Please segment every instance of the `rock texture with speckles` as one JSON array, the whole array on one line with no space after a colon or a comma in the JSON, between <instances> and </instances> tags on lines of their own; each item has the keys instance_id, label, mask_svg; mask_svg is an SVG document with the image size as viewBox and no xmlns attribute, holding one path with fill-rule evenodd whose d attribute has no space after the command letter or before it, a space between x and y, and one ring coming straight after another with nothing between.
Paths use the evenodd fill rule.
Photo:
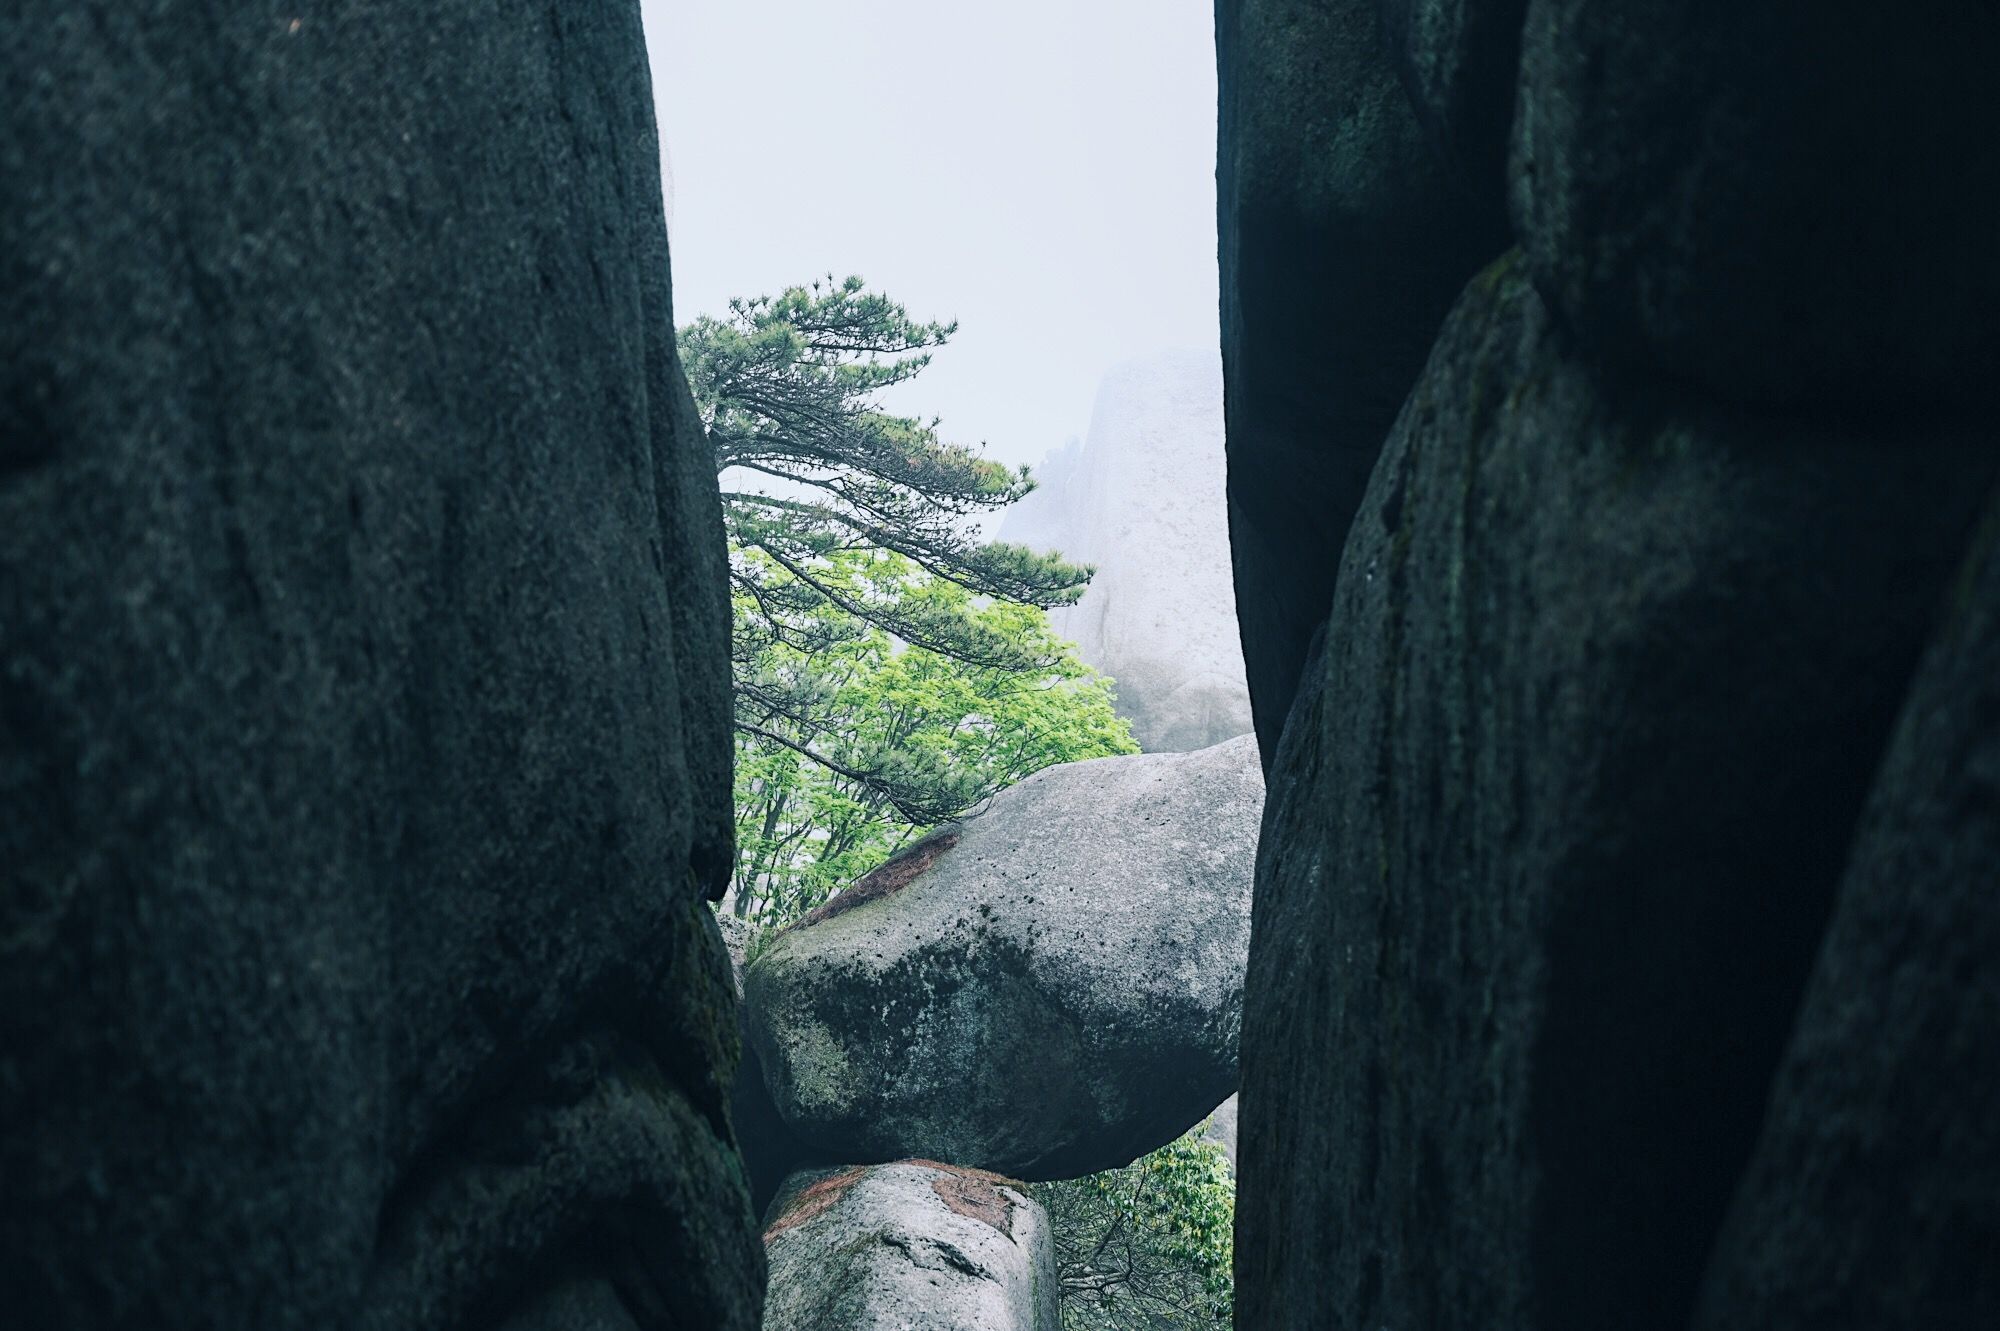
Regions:
<instances>
[{"instance_id":1,"label":"rock texture with speckles","mask_svg":"<svg viewBox=\"0 0 2000 1331\"><path fill-rule=\"evenodd\" d=\"M1833 916L1773 1086L1761 1136L1713 1257L1696 1331L1864 1331L1983 1326L2000 1305L2000 992L2000 589L2000 494L1995 494L1963 571L1947 593L1944 620L1917 676L1870 797Z\"/></svg>"},{"instance_id":2,"label":"rock texture with speckles","mask_svg":"<svg viewBox=\"0 0 2000 1331\"><path fill-rule=\"evenodd\" d=\"M1505 197L1510 128L1513 120L1521 36L1528 0L1377 0L1382 35L1390 60L1397 68L1413 109L1429 135L1440 159L1454 172L1468 199L1494 211Z\"/></svg>"},{"instance_id":3,"label":"rock texture with speckles","mask_svg":"<svg viewBox=\"0 0 2000 1331\"><path fill-rule=\"evenodd\" d=\"M1054 1249L1047 1215L1018 1183L998 1175L922 1160L799 1174L788 1180L769 1217L765 1237L770 1275L765 1331L1059 1331Z\"/></svg>"},{"instance_id":4,"label":"rock texture with speckles","mask_svg":"<svg viewBox=\"0 0 2000 1331\"><path fill-rule=\"evenodd\" d=\"M848 907L837 897L819 920L792 928L764 950L745 972L751 1036L777 1110L820 1157L868 1162L918 1154L1034 1179L1074 1176L1124 1164L1191 1128L1234 1088L1251 881L1263 789L1254 738L1246 736L1194 753L1112 757L1050 768L1009 789L958 828L955 841L894 891Z\"/></svg>"},{"instance_id":5,"label":"rock texture with speckles","mask_svg":"<svg viewBox=\"0 0 2000 1331\"><path fill-rule=\"evenodd\" d=\"M1990 412L2000 332L1993 93L2000 15L1991 5L1689 4L1657 0L1219 0L1221 246L1234 558L1250 680L1270 778L1245 1005L1236 1260L1238 1324L1270 1331L1926 1330L1994 1320L2000 1118L2000 847L1995 847L1994 526L1972 536L2000 463ZM1462 271L1469 236L1505 258ZM1304 659L1295 694L1278 671Z\"/></svg>"},{"instance_id":6,"label":"rock texture with speckles","mask_svg":"<svg viewBox=\"0 0 2000 1331\"><path fill-rule=\"evenodd\" d=\"M1978 433L1944 438L1793 428L1604 381L1572 357L1514 257L1470 286L1390 440L1351 537L1320 662L1287 731L1260 874L1246 1009L1238 1223L1239 1313L1255 1326L1675 1327L1684 1326L1711 1242L1754 1145L1767 1087L1839 882L1855 817L1996 459Z\"/></svg>"},{"instance_id":7,"label":"rock texture with speckles","mask_svg":"<svg viewBox=\"0 0 2000 1331\"><path fill-rule=\"evenodd\" d=\"M1268 764L1296 694L1308 644L1327 614L1343 542L1382 443L1452 301L1467 280L1509 246L1502 199L1469 192L1412 107L1397 69L1400 32L1385 31L1377 9L1390 0L1218 0L1215 17L1220 89L1217 177L1221 333L1226 393L1228 504L1237 611L1257 732ZM1459 121L1455 133L1481 142L1489 133Z\"/></svg>"},{"instance_id":8,"label":"rock texture with speckles","mask_svg":"<svg viewBox=\"0 0 2000 1331\"><path fill-rule=\"evenodd\" d=\"M0 819L0 1322L23 1328L260 1331L756 1327L763 1262L725 1112L737 1043L727 964L703 898L721 890L731 839L726 568L712 460L678 366L649 72L636 5L442 1L421 6L14 0L0 24Z\"/></svg>"},{"instance_id":9,"label":"rock texture with speckles","mask_svg":"<svg viewBox=\"0 0 2000 1331\"><path fill-rule=\"evenodd\" d=\"M1954 0L1915 0L1893 7L1813 0L1691 6L1669 0L1531 0L1523 33L1510 181L1514 222L1541 294L1595 354L1731 397L1813 413L1890 408L1906 419L1927 417L1969 400L1992 403L2000 344L2000 148L1991 78L2000 61L2000 7Z\"/></svg>"}]
</instances>

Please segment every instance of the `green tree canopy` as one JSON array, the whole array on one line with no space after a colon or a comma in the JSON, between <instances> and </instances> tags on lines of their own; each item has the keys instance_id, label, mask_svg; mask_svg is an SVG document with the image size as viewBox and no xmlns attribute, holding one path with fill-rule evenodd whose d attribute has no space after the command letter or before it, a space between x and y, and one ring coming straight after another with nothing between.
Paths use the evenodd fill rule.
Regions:
<instances>
[{"instance_id":1,"label":"green tree canopy","mask_svg":"<svg viewBox=\"0 0 2000 1331\"><path fill-rule=\"evenodd\" d=\"M951 676L1014 709L1035 689L1083 678L1039 612L1077 599L1091 570L1024 547L981 540L974 520L1021 498L1034 484L1026 468L1011 470L939 435L936 425L883 410L879 395L917 375L957 325L919 322L857 278L829 279L772 296L732 301L727 318L700 317L678 331L681 354L721 477L735 609L733 652L737 727L752 769L780 748L825 770L813 783L836 777L910 827L942 821L992 791L994 771L1026 775L1021 758L969 757L963 742L924 752L921 730L892 743L857 740L841 679L863 659L889 659L903 646L922 653L933 686ZM978 712L968 697L956 723L1002 730L1024 720Z\"/></svg>"},{"instance_id":2,"label":"green tree canopy","mask_svg":"<svg viewBox=\"0 0 2000 1331\"><path fill-rule=\"evenodd\" d=\"M823 555L819 575L846 597L893 600L957 620L1014 646L1021 657L1042 663L1034 671L973 664L905 643L824 600L807 612L809 646L783 636L752 637L758 649L737 667L737 760L738 862L734 908L773 925L796 917L885 858L921 829L944 821L1036 770L1052 764L1136 751L1125 722L1113 713L1108 681L1079 662L1036 607L976 598L957 584L925 573L905 557L886 551L847 551ZM738 589L737 615L755 617L755 601ZM783 571L759 570L767 584L784 587ZM748 563L766 558L753 550L740 556Z\"/></svg>"}]
</instances>

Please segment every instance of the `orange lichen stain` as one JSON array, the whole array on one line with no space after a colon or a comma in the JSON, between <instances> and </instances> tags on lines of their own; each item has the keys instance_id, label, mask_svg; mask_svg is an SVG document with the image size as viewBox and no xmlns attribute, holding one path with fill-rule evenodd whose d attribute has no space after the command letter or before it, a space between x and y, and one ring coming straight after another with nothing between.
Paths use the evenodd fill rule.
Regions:
<instances>
[{"instance_id":1,"label":"orange lichen stain","mask_svg":"<svg viewBox=\"0 0 2000 1331\"><path fill-rule=\"evenodd\" d=\"M780 1233L809 1221L833 1207L850 1187L867 1173L869 1167L859 1166L822 1179L803 1190L786 1211L764 1231L763 1240L767 1244Z\"/></svg>"},{"instance_id":2,"label":"orange lichen stain","mask_svg":"<svg viewBox=\"0 0 2000 1331\"><path fill-rule=\"evenodd\" d=\"M959 843L963 830L960 823L947 823L899 853L799 920L794 927L803 928L828 920L864 904L887 897L907 886L934 865L941 856Z\"/></svg>"},{"instance_id":3,"label":"orange lichen stain","mask_svg":"<svg viewBox=\"0 0 2000 1331\"><path fill-rule=\"evenodd\" d=\"M1025 1191L1025 1184L999 1173L914 1157L896 1163L921 1167L939 1175L929 1182L934 1192L952 1212L978 1221L1011 1238L1011 1221L1015 1202L1000 1191L1002 1187ZM762 1234L766 1245L783 1232L805 1224L835 1206L845 1193L872 1170L884 1166L856 1166L819 1180L800 1192L787 1208Z\"/></svg>"},{"instance_id":4,"label":"orange lichen stain","mask_svg":"<svg viewBox=\"0 0 2000 1331\"><path fill-rule=\"evenodd\" d=\"M993 1172L920 1159L906 1162L936 1170L941 1176L931 1180L931 1188L953 1213L982 1222L1011 1239L1011 1218L1015 1203L1000 1191L1001 1187L1022 1188L1018 1182Z\"/></svg>"}]
</instances>

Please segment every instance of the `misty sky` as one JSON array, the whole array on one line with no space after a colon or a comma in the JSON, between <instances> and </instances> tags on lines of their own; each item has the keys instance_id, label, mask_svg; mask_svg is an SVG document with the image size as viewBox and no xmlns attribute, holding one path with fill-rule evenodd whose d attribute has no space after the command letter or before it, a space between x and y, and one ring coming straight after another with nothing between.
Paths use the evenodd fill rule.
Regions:
<instances>
[{"instance_id":1,"label":"misty sky","mask_svg":"<svg viewBox=\"0 0 2000 1331\"><path fill-rule=\"evenodd\" d=\"M722 312L729 296L762 294L825 273L858 273L924 318L958 318L961 330L925 373L891 400L903 412L941 415L946 438L987 444L992 457L1028 463L1086 429L1096 380L1111 364L1157 350L1216 343L1213 0L769 0L643 0L662 134L672 169L675 317Z\"/></svg>"}]
</instances>

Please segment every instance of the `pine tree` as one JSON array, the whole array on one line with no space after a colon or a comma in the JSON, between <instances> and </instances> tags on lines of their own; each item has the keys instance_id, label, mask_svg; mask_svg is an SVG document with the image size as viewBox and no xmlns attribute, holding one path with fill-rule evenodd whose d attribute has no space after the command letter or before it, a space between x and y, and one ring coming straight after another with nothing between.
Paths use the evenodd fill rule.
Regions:
<instances>
[{"instance_id":1,"label":"pine tree","mask_svg":"<svg viewBox=\"0 0 2000 1331\"><path fill-rule=\"evenodd\" d=\"M1013 470L939 436L938 424L884 411L880 394L918 374L956 331L956 323L922 323L857 277L827 279L770 296L731 301L727 318L700 317L678 331L681 358L712 446L722 487L736 615L733 649L738 732L779 744L874 790L911 817L947 817L983 783L952 779L913 783L891 754L871 769L836 758L824 696L809 674L785 676L766 668L775 650L809 660L878 633L971 670L1047 678L1062 666L1060 640L980 611L989 602L1043 610L1075 602L1092 570L1021 546L980 540L972 520L1013 503L1034 488L1028 468ZM885 551L907 560L914 573L892 578L856 576L854 557Z\"/></svg>"},{"instance_id":2,"label":"pine tree","mask_svg":"<svg viewBox=\"0 0 2000 1331\"><path fill-rule=\"evenodd\" d=\"M700 318L679 331L682 359L724 482L724 509L733 548L760 551L785 577L774 580L742 560L731 571L738 591L756 598L770 633L787 631L806 601L826 602L901 639L974 665L1035 667L1010 646L969 623L896 601L864 601L821 574L825 556L837 550L890 550L974 594L1048 609L1075 602L1091 571L1017 545L979 541L968 520L1016 502L1034 487L1028 468L1013 470L938 436L937 422L893 415L878 405L881 392L915 377L956 330L956 324L915 322L903 307L850 278L788 289L778 296L732 301L728 319Z\"/></svg>"}]
</instances>

